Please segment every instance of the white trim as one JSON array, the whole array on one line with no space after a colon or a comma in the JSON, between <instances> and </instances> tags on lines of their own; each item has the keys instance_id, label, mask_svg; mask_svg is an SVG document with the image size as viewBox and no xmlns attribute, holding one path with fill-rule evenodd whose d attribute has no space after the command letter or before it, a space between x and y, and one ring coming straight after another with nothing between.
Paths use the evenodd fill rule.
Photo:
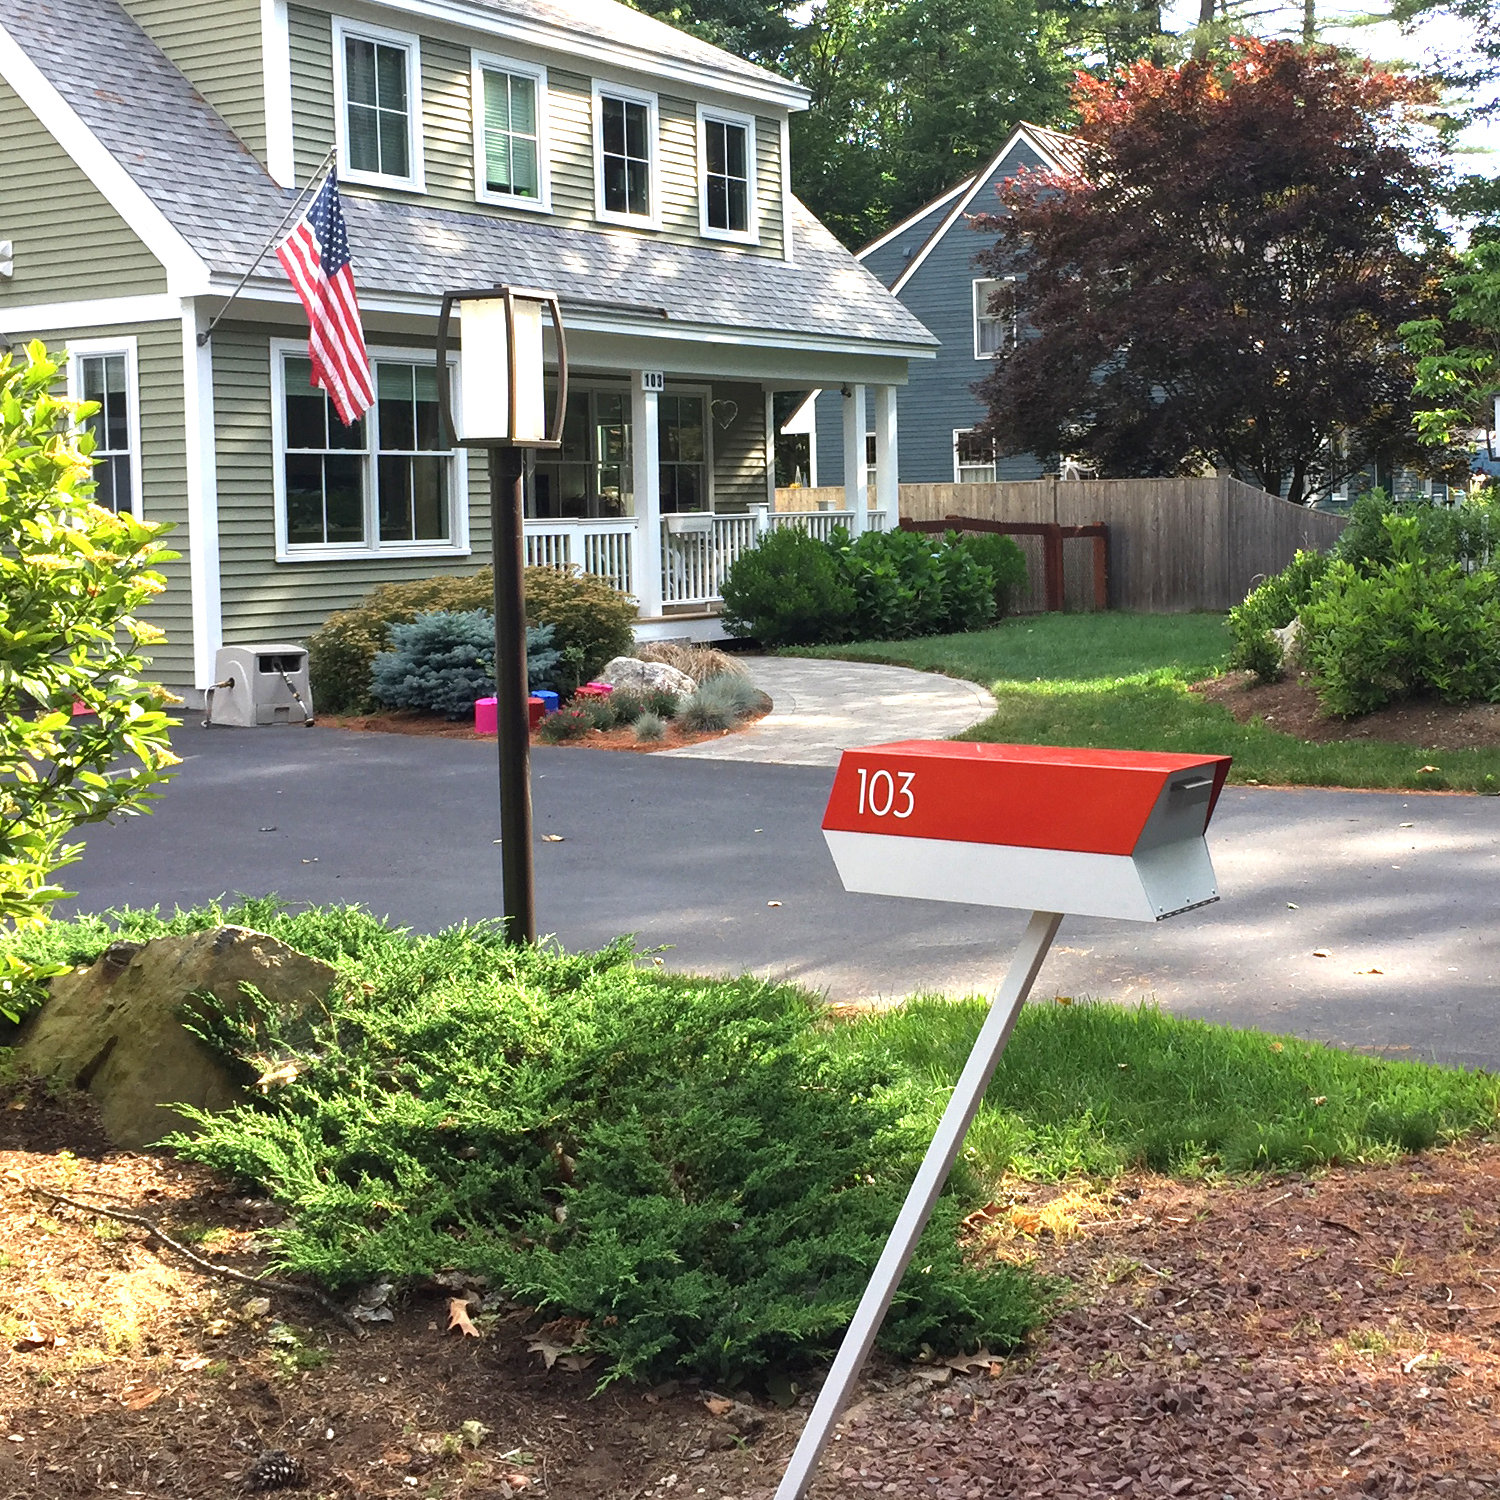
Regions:
<instances>
[{"instance_id":1,"label":"white trim","mask_svg":"<svg viewBox=\"0 0 1500 1500\"><path fill-rule=\"evenodd\" d=\"M268 173L279 187L297 186L294 152L289 24L287 0L260 0L264 114L266 133L266 164Z\"/></svg>"},{"instance_id":2,"label":"white trim","mask_svg":"<svg viewBox=\"0 0 1500 1500\"><path fill-rule=\"evenodd\" d=\"M637 47L613 38L519 16L482 12L469 0L382 0L383 9L452 25L472 34L478 32L509 42L593 60L599 64L642 74L655 80L667 79L689 85L694 93L704 89L732 97L757 100L791 110L808 109L812 95L806 88L759 69L759 77L749 77L692 61L663 57L653 46Z\"/></svg>"},{"instance_id":3,"label":"white trim","mask_svg":"<svg viewBox=\"0 0 1500 1500\"><path fill-rule=\"evenodd\" d=\"M424 116L420 38L416 35L338 16L332 17L332 52L338 173L340 181L420 192L425 192L423 144ZM405 176L357 170L350 166L348 152L347 59L345 41L350 38L404 49L406 58L408 118L409 174Z\"/></svg>"},{"instance_id":4,"label":"white trim","mask_svg":"<svg viewBox=\"0 0 1500 1500\"><path fill-rule=\"evenodd\" d=\"M1008 343L993 352L982 352L980 346L980 327L981 317L979 299L979 288L981 284L1001 285L1008 284L1014 289L1018 278L1014 275L974 277L971 281L971 308L973 323L973 348L975 361L993 362L1001 358L1018 343L1017 313L1013 291L1010 315L1011 326ZM987 306L985 312L985 321L999 321L989 316Z\"/></svg>"},{"instance_id":5,"label":"white trim","mask_svg":"<svg viewBox=\"0 0 1500 1500\"><path fill-rule=\"evenodd\" d=\"M138 519L144 518L138 356L137 339L133 334L111 337L97 337L67 341L65 347L67 359L66 379L69 400L80 401L84 399L77 360L91 356L124 356L126 368L126 394L128 449L131 465L130 513Z\"/></svg>"},{"instance_id":6,"label":"white trim","mask_svg":"<svg viewBox=\"0 0 1500 1500\"><path fill-rule=\"evenodd\" d=\"M757 161L758 153L757 122L754 116L706 105L700 102L696 109L699 227L701 236L706 239L752 245L760 244L760 232L757 191ZM707 164L706 126L711 122L737 127L745 131L747 214L747 228L741 231L711 227L708 221Z\"/></svg>"},{"instance_id":7,"label":"white trim","mask_svg":"<svg viewBox=\"0 0 1500 1500\"><path fill-rule=\"evenodd\" d=\"M783 259L787 264L795 264L796 257L795 252L793 214L794 197L791 184L790 140L789 117L783 116L780 121L779 134L780 140L781 196L782 217Z\"/></svg>"},{"instance_id":8,"label":"white trim","mask_svg":"<svg viewBox=\"0 0 1500 1500\"><path fill-rule=\"evenodd\" d=\"M889 288L892 295L898 295L959 218L963 216L978 193L988 184L1018 143L1023 140L1055 171L1064 172L1069 169L1023 124L1017 126L1005 144L989 163L966 184L968 190L962 194L941 225L927 239Z\"/></svg>"},{"instance_id":9,"label":"white trim","mask_svg":"<svg viewBox=\"0 0 1500 1500\"><path fill-rule=\"evenodd\" d=\"M663 546L661 532L659 441L659 394L645 378L646 370L635 370L630 383L631 409L632 500L639 542L639 564L634 570L635 595L640 613L647 618L661 615L663 604Z\"/></svg>"},{"instance_id":10,"label":"white trim","mask_svg":"<svg viewBox=\"0 0 1500 1500\"><path fill-rule=\"evenodd\" d=\"M973 177L967 177L938 198L931 200L855 253L855 258L859 260L880 249L973 185Z\"/></svg>"},{"instance_id":11,"label":"white trim","mask_svg":"<svg viewBox=\"0 0 1500 1500\"><path fill-rule=\"evenodd\" d=\"M0 24L0 76L40 120L60 146L100 192L166 271L168 292L175 297L191 295L207 289L209 272L203 260L116 158L84 122L9 33Z\"/></svg>"},{"instance_id":12,"label":"white trim","mask_svg":"<svg viewBox=\"0 0 1500 1500\"><path fill-rule=\"evenodd\" d=\"M766 470L766 503L773 513L776 507L776 439L778 435L774 418L774 391L768 387L764 389L764 455Z\"/></svg>"},{"instance_id":13,"label":"white trim","mask_svg":"<svg viewBox=\"0 0 1500 1500\"><path fill-rule=\"evenodd\" d=\"M658 393L660 399L688 396L701 398L703 407L704 458L702 462L706 484L706 493L701 511L676 512L672 514L714 514L715 478L715 451L712 414L713 394L713 383L673 382ZM662 460L659 449L659 430L658 426L658 509L660 505L659 473ZM660 420L660 400L657 404L658 424ZM669 460L675 464L682 461Z\"/></svg>"},{"instance_id":14,"label":"white trim","mask_svg":"<svg viewBox=\"0 0 1500 1500\"><path fill-rule=\"evenodd\" d=\"M543 65L475 50L471 54L471 109L475 199L479 202L540 213L551 213L550 156L550 109L547 68ZM538 197L534 199L488 190L486 181L484 74L487 70L531 78L536 88L537 159L538 163Z\"/></svg>"},{"instance_id":15,"label":"white trim","mask_svg":"<svg viewBox=\"0 0 1500 1500\"><path fill-rule=\"evenodd\" d=\"M846 509L851 513L850 532L857 537L868 527L868 472L866 389L863 383L852 383L848 388L849 395L841 396L842 412L843 485Z\"/></svg>"},{"instance_id":16,"label":"white trim","mask_svg":"<svg viewBox=\"0 0 1500 1500\"><path fill-rule=\"evenodd\" d=\"M601 222L632 227L657 229L661 228L660 131L658 98L657 93L630 88L594 77L592 84L591 103L595 216ZM648 176L649 212L643 215L607 210L604 205L602 100L607 97L647 106L648 112L649 172Z\"/></svg>"},{"instance_id":17,"label":"white trim","mask_svg":"<svg viewBox=\"0 0 1500 1500\"><path fill-rule=\"evenodd\" d=\"M159 321L175 321L181 317L181 299L170 294L164 293L89 300L20 305L0 305L0 329L13 338L26 333L41 333L78 327L103 327Z\"/></svg>"},{"instance_id":18,"label":"white trim","mask_svg":"<svg viewBox=\"0 0 1500 1500\"><path fill-rule=\"evenodd\" d=\"M199 346L197 336L207 321L196 302L183 302L182 338L185 459L187 490L189 571L195 687L202 689L213 683L216 654L223 641L222 600L212 346Z\"/></svg>"},{"instance_id":19,"label":"white trim","mask_svg":"<svg viewBox=\"0 0 1500 1500\"><path fill-rule=\"evenodd\" d=\"M960 437L970 434L976 430L972 427L952 429L953 483L992 483L998 480L997 457L994 453L992 443L992 457L990 463L991 475L989 480L963 480L960 475L959 444ZM969 464L961 466L971 468L986 467L982 465Z\"/></svg>"},{"instance_id":20,"label":"white trim","mask_svg":"<svg viewBox=\"0 0 1500 1500\"><path fill-rule=\"evenodd\" d=\"M378 452L378 404L368 413L367 442L364 452L364 520L367 542L362 547L343 544L290 544L286 538L284 357L308 357L305 340L274 338L269 340L272 413L273 497L275 532L275 560L280 563L376 560L390 558L470 556L468 500L468 466L466 450L460 448L450 453L450 537L447 541L380 544L378 537L379 521L375 463ZM372 366L382 360L409 364L420 363L430 352L412 347L371 345L367 350ZM461 368L456 353L451 359L454 404L461 400Z\"/></svg>"}]
</instances>

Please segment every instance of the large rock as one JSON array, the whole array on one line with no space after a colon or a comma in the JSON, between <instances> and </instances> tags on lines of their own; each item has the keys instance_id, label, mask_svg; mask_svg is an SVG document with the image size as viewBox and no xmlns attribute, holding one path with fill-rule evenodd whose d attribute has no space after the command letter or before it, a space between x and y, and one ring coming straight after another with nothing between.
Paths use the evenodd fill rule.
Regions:
<instances>
[{"instance_id":1,"label":"large rock","mask_svg":"<svg viewBox=\"0 0 1500 1500\"><path fill-rule=\"evenodd\" d=\"M323 1000L337 976L330 966L293 950L270 936L243 927L227 926L184 936L158 938L144 944L116 942L91 967L52 979L48 1000L24 1023L16 1042L17 1060L41 1074L87 1090L96 1099L105 1133L120 1148L140 1148L183 1126L182 1118L168 1106L183 1103L214 1112L242 1101L243 1091L216 1055L183 1025L183 1018L202 1013L206 1003L197 997L212 994L223 1010L233 1013L253 1004L242 988L251 984L277 1012L299 1012Z\"/></svg>"},{"instance_id":2,"label":"large rock","mask_svg":"<svg viewBox=\"0 0 1500 1500\"><path fill-rule=\"evenodd\" d=\"M643 693L651 691L664 690L679 696L689 696L697 689L694 680L685 673L665 663L649 662L635 658L621 656L609 661L596 679L618 688Z\"/></svg>"}]
</instances>

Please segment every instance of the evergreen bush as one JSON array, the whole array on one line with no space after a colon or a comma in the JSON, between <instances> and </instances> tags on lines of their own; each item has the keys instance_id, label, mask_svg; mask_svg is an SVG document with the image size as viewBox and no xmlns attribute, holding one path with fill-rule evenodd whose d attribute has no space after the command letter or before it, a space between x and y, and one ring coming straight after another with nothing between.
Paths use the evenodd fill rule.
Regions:
<instances>
[{"instance_id":1,"label":"evergreen bush","mask_svg":"<svg viewBox=\"0 0 1500 1500\"><path fill-rule=\"evenodd\" d=\"M730 567L722 585L723 604L722 623L730 635L754 638L767 648L848 639L856 602L854 592L843 576L831 549L798 526L779 526L755 548L741 554Z\"/></svg>"},{"instance_id":2,"label":"evergreen bush","mask_svg":"<svg viewBox=\"0 0 1500 1500\"><path fill-rule=\"evenodd\" d=\"M453 721L471 716L477 699L495 695L493 617L482 609L462 612L432 611L390 628L391 649L376 654L371 667L371 696L386 707L441 714ZM528 683L532 692L550 682L560 656L551 646L552 626L529 627L526 634Z\"/></svg>"},{"instance_id":3,"label":"evergreen bush","mask_svg":"<svg viewBox=\"0 0 1500 1500\"><path fill-rule=\"evenodd\" d=\"M1282 673L1282 648L1271 632L1287 627L1307 605L1332 561L1328 555L1300 549L1287 567L1255 587L1241 604L1229 610L1227 624L1234 642L1230 659L1231 667L1253 671L1263 682L1275 681Z\"/></svg>"},{"instance_id":4,"label":"evergreen bush","mask_svg":"<svg viewBox=\"0 0 1500 1500\"><path fill-rule=\"evenodd\" d=\"M998 533L966 532L947 534L951 543L956 536L973 560L989 569L993 577L994 619L1002 619L1009 613L1018 595L1026 588L1027 568L1024 552L1011 537Z\"/></svg>"}]
</instances>

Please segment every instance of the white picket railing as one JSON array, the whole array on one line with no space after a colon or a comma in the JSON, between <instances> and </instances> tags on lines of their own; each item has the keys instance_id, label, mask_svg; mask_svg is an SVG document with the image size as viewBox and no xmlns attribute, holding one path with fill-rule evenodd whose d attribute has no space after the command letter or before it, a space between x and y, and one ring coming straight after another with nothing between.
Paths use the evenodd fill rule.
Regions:
<instances>
[{"instance_id":1,"label":"white picket railing","mask_svg":"<svg viewBox=\"0 0 1500 1500\"><path fill-rule=\"evenodd\" d=\"M661 597L663 605L710 605L721 600L723 580L736 559L756 546L771 529L800 524L811 535L826 540L835 526L848 523L847 511L771 512L762 507L743 514L712 514L661 518ZM638 527L633 518L528 520L524 524L525 559L528 566L577 567L603 579L621 593L636 593L636 550ZM869 512L868 529L884 530L886 518L882 512Z\"/></svg>"}]
</instances>

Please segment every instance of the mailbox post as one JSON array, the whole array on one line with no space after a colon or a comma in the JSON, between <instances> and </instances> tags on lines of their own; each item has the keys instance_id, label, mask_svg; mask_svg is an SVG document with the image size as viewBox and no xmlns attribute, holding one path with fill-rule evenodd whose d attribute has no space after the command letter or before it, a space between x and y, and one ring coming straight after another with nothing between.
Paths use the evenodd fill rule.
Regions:
<instances>
[{"instance_id":1,"label":"mailbox post","mask_svg":"<svg viewBox=\"0 0 1500 1500\"><path fill-rule=\"evenodd\" d=\"M846 890L1032 910L1031 917L774 1498L800 1500L870 1349L1061 922L1067 913L1157 922L1219 899L1204 835L1229 767L1229 758L1045 747L910 741L844 751L823 821L824 835Z\"/></svg>"}]
</instances>

